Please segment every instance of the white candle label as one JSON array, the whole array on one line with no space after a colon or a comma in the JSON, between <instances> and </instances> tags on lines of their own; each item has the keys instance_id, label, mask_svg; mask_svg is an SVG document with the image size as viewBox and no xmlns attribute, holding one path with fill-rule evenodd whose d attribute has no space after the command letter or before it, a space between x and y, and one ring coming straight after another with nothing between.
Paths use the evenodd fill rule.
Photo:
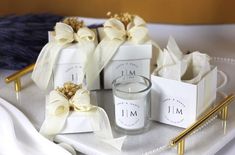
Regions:
<instances>
[{"instance_id":1,"label":"white candle label","mask_svg":"<svg viewBox=\"0 0 235 155\"><path fill-rule=\"evenodd\" d=\"M78 63L79 64L58 64L56 67L54 74L54 87L56 88L58 86L63 86L64 83L69 81L77 84L82 82L83 76L83 67L82 65Z\"/></svg>"},{"instance_id":2,"label":"white candle label","mask_svg":"<svg viewBox=\"0 0 235 155\"><path fill-rule=\"evenodd\" d=\"M115 96L115 115L116 123L119 127L127 129L139 129L144 127L144 123L145 117L144 113L145 111L144 107L146 100L145 98L137 100L130 100L122 99L118 97Z\"/></svg>"}]
</instances>

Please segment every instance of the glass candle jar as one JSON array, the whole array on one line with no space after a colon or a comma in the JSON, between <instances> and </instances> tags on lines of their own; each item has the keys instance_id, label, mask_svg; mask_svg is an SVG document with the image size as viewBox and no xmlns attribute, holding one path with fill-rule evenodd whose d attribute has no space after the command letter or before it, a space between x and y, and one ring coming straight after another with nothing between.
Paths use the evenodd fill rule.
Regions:
<instances>
[{"instance_id":1,"label":"glass candle jar","mask_svg":"<svg viewBox=\"0 0 235 155\"><path fill-rule=\"evenodd\" d=\"M151 81L143 76L134 75L132 76L123 76L119 77L113 81L112 85L115 108L115 120L116 128L120 131L124 132L127 134L131 134L140 133L147 129L148 125L150 102L150 95Z\"/></svg>"}]
</instances>

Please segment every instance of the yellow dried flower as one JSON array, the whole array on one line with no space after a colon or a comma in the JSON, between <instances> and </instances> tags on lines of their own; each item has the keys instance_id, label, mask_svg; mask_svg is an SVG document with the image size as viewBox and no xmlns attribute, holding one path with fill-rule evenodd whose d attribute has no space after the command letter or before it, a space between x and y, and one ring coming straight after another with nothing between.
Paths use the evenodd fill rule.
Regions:
<instances>
[{"instance_id":1,"label":"yellow dried flower","mask_svg":"<svg viewBox=\"0 0 235 155\"><path fill-rule=\"evenodd\" d=\"M85 26L83 21L78 20L77 17L68 17L66 18L62 21L62 22L66 24L71 26L73 28L74 32L76 32L81 28Z\"/></svg>"},{"instance_id":2,"label":"yellow dried flower","mask_svg":"<svg viewBox=\"0 0 235 155\"><path fill-rule=\"evenodd\" d=\"M82 84L80 84L78 85L71 82L67 82L65 83L64 83L63 87L57 87L56 91L60 92L61 93L66 97L69 99L70 99L75 95L76 91L82 88Z\"/></svg>"},{"instance_id":3,"label":"yellow dried flower","mask_svg":"<svg viewBox=\"0 0 235 155\"><path fill-rule=\"evenodd\" d=\"M134 16L135 15L132 15L126 12L127 13L114 14L113 16L111 12L108 12L106 15L110 18L115 18L122 22L125 26L126 29L127 27L127 25L131 22L133 22Z\"/></svg>"}]
</instances>

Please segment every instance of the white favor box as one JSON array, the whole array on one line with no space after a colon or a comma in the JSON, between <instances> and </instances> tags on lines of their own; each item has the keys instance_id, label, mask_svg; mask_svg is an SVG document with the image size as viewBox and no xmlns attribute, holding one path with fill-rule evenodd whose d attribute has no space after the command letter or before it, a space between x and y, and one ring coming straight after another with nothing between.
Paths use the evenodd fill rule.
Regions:
<instances>
[{"instance_id":1,"label":"white favor box","mask_svg":"<svg viewBox=\"0 0 235 155\"><path fill-rule=\"evenodd\" d=\"M134 44L127 41L119 47L115 54L110 61L105 67L103 70L103 79L104 89L108 89L112 88L112 81L118 77L124 75L141 75L145 77L150 78L150 71L152 54L153 48L151 43L139 44ZM101 41L103 37L104 38L105 34L102 27L98 29L99 34Z\"/></svg>"},{"instance_id":2,"label":"white favor box","mask_svg":"<svg viewBox=\"0 0 235 155\"><path fill-rule=\"evenodd\" d=\"M207 109L208 109L216 98L217 73L217 67L213 67L211 71L206 74L197 84L191 84L179 81L164 78L153 75L151 75L152 86L151 93L151 119L154 120L179 127L186 128L196 121L199 116Z\"/></svg>"},{"instance_id":3,"label":"white favor box","mask_svg":"<svg viewBox=\"0 0 235 155\"><path fill-rule=\"evenodd\" d=\"M65 124L64 127L60 133L61 134L76 133L93 132L95 128L96 131L99 130L99 126L95 127L93 127L92 126L91 117L89 116L90 114L90 112L80 112L72 111L74 112L70 112L69 116L68 116Z\"/></svg>"},{"instance_id":4,"label":"white favor box","mask_svg":"<svg viewBox=\"0 0 235 155\"><path fill-rule=\"evenodd\" d=\"M83 78L82 74L84 66L83 66L85 59L86 58L82 57L84 55L84 51L80 50L75 44L69 44L68 46L61 50L53 69L53 84L54 88L61 87L66 82L72 82L76 84L79 84L84 81L82 80ZM91 90L95 90L100 89L100 80L98 76L97 78L93 85L89 88L87 89ZM49 40L50 42L53 38L53 32L49 32Z\"/></svg>"}]
</instances>

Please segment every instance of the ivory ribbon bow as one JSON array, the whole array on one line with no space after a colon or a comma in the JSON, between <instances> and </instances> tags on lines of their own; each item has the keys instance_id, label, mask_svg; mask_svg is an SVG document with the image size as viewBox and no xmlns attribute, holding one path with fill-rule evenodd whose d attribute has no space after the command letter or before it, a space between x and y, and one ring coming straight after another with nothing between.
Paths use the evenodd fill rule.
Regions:
<instances>
[{"instance_id":1,"label":"ivory ribbon bow","mask_svg":"<svg viewBox=\"0 0 235 155\"><path fill-rule=\"evenodd\" d=\"M88 84L92 84L101 71L107 64L114 55L115 53L122 44L127 41L133 44L141 44L150 41L148 34L148 29L146 28L146 24L144 20L138 16L135 16L133 20L133 21L128 24L126 29L125 30L125 25L120 21L114 18L111 18L105 22L104 27L104 31L106 35L98 45L95 51L88 66L88 70L93 70L93 72L89 72L86 77L87 77L86 81L87 79Z\"/></svg>"},{"instance_id":2,"label":"ivory ribbon bow","mask_svg":"<svg viewBox=\"0 0 235 155\"><path fill-rule=\"evenodd\" d=\"M66 122L66 120L69 115L71 105L74 108L75 112L85 112L84 115L89 118L90 121L95 135L100 138L107 143L120 150L125 139L125 137L114 138L112 132L109 120L107 115L105 111L101 108L97 106L94 106L90 104L90 96L89 91L88 91L84 89L79 89L71 99L69 100L61 93L55 90L52 91L49 95L46 106L46 114L45 121L44 121L40 130L40 133L52 141L56 134L58 134L62 130Z\"/></svg>"},{"instance_id":3,"label":"ivory ribbon bow","mask_svg":"<svg viewBox=\"0 0 235 155\"><path fill-rule=\"evenodd\" d=\"M55 40L46 44L41 51L36 62L32 76L33 81L37 84L38 87L45 90L48 86L52 73L53 68L56 61L61 50L67 46L71 43L76 42L77 48L81 49L86 58L89 58L92 52L94 52L95 46L95 36L94 32L87 28L88 27L83 27L79 29L77 33L74 33L72 27L64 23L58 22L55 27L55 34L56 32ZM87 62L85 61L84 68L84 72L89 72L86 68L86 66Z\"/></svg>"}]
</instances>

